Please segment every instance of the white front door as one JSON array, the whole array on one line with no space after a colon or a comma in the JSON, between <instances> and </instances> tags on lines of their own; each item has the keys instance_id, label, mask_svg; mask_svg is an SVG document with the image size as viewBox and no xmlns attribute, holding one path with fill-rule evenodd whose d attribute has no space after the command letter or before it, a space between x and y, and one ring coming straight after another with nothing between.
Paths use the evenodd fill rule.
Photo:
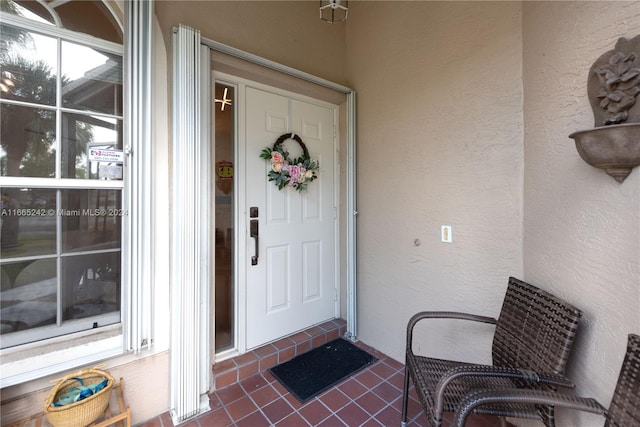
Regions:
<instances>
[{"instance_id":1,"label":"white front door","mask_svg":"<svg viewBox=\"0 0 640 427\"><path fill-rule=\"evenodd\" d=\"M244 218L248 232L246 238L246 315L246 348L250 349L335 317L337 304L337 265L338 261L335 175L336 152L335 129L337 107L318 101L297 99L284 93L273 93L269 90L247 87L245 93L245 107L244 134L246 141L246 212ZM320 166L318 178L310 183L306 191L300 192L289 186L280 190L273 182L269 182L267 174L271 168L271 162L259 157L264 148L271 147L280 136L291 131L300 137L308 149L311 159L318 161ZM283 144L293 158L301 156L302 150L294 139L287 139ZM251 237L252 228L257 237Z\"/></svg>"}]
</instances>

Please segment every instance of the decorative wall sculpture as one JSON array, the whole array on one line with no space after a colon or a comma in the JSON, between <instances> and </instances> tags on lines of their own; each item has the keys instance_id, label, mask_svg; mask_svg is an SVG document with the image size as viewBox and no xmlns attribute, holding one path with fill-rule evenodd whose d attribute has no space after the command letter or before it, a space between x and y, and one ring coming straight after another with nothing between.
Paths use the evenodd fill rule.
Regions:
<instances>
[{"instance_id":1,"label":"decorative wall sculpture","mask_svg":"<svg viewBox=\"0 0 640 427\"><path fill-rule=\"evenodd\" d=\"M575 140L577 150L584 161L595 167L603 169L618 182L623 182L635 166L640 165L640 103L636 102L640 89L640 35L632 39L620 38L613 49L600 56L594 63L589 72L587 91L594 115L595 128L572 133L569 137Z\"/></svg>"}]
</instances>

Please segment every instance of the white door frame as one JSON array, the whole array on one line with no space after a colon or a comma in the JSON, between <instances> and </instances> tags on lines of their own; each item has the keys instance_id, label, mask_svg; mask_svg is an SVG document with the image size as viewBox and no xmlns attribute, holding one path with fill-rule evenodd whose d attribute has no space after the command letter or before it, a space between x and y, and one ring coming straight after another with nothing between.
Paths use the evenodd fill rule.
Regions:
<instances>
[{"instance_id":1,"label":"white door frame","mask_svg":"<svg viewBox=\"0 0 640 427\"><path fill-rule=\"evenodd\" d=\"M357 282L356 251L357 223L356 186L356 92L350 88L275 62L259 56L201 37L201 44L211 49L241 59L318 85L345 94L347 103L346 136L347 153L346 176L347 180L346 197L347 204L346 209L346 241L347 245L345 257L347 274L347 336L355 341L357 337L357 307L356 286Z\"/></svg>"}]
</instances>

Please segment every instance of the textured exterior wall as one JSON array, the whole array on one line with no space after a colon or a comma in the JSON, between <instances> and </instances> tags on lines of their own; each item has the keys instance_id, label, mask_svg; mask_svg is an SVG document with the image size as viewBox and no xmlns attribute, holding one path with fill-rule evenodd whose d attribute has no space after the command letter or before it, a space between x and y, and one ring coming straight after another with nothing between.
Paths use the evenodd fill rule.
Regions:
<instances>
[{"instance_id":1,"label":"textured exterior wall","mask_svg":"<svg viewBox=\"0 0 640 427\"><path fill-rule=\"evenodd\" d=\"M352 2L347 29L348 77L358 93L358 324L359 338L400 361L404 359L405 329L409 317L419 310L455 310L495 316L499 311L509 275L522 275L522 200L523 144L521 61L521 4L512 2ZM432 354L452 355L465 359L485 361L493 330L485 325L454 325L449 322L444 330L420 338L421 349ZM453 243L440 243L440 225L452 225Z\"/></svg>"},{"instance_id":2,"label":"textured exterior wall","mask_svg":"<svg viewBox=\"0 0 640 427\"><path fill-rule=\"evenodd\" d=\"M567 137L572 131L593 128L593 114L588 101L586 84L589 68L600 55L613 48L618 37L632 38L640 33L640 2L525 2L523 7L525 115L524 271L525 279L542 283L583 310L584 314L569 371L577 383L578 393L595 397L606 406L610 401L626 345L626 335L631 332L640 333L640 171L637 167L621 185L600 170L587 165L578 155L573 140ZM602 425L602 418L561 411L558 425L576 426Z\"/></svg>"},{"instance_id":3,"label":"textured exterior wall","mask_svg":"<svg viewBox=\"0 0 640 427\"><path fill-rule=\"evenodd\" d=\"M181 23L200 30L202 36L338 83L344 83L346 62L345 39L345 25L333 25L319 21L318 2L312 1L156 1L155 6L156 14L161 25L167 46L171 47L171 29Z\"/></svg>"}]
</instances>

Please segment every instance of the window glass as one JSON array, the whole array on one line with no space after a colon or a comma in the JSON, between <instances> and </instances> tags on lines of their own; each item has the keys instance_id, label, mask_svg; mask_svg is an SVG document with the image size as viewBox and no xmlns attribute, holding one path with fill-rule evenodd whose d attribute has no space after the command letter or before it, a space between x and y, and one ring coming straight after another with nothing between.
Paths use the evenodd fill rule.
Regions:
<instances>
[{"instance_id":1,"label":"window glass","mask_svg":"<svg viewBox=\"0 0 640 427\"><path fill-rule=\"evenodd\" d=\"M50 13L46 9L46 8L36 1L30 0L23 0L19 1L9 0L2 0L0 3L2 11L25 17L40 23L54 24L54 20Z\"/></svg>"},{"instance_id":2,"label":"window glass","mask_svg":"<svg viewBox=\"0 0 640 427\"><path fill-rule=\"evenodd\" d=\"M0 259L31 257L41 255L51 255L56 253L56 217L55 213L56 201L56 191L51 189L5 188L1 190L2 198L0 206L1 215L0 220Z\"/></svg>"},{"instance_id":3,"label":"window glass","mask_svg":"<svg viewBox=\"0 0 640 427\"><path fill-rule=\"evenodd\" d=\"M122 114L122 56L108 54L95 49L68 42L62 42L62 68L63 80L62 95L64 107L80 110L87 110L109 114Z\"/></svg>"},{"instance_id":4,"label":"window glass","mask_svg":"<svg viewBox=\"0 0 640 427\"><path fill-rule=\"evenodd\" d=\"M124 214L122 210L121 192L117 190L96 189L92 190L62 190L61 204L62 234L62 246L63 252L83 250L90 251L119 248L121 243L121 221Z\"/></svg>"},{"instance_id":5,"label":"window glass","mask_svg":"<svg viewBox=\"0 0 640 427\"><path fill-rule=\"evenodd\" d=\"M1 39L0 64L2 84L0 88L2 97L9 100L49 105L55 105L56 101L57 67L57 42L55 38L44 36L36 33L6 25L0 25Z\"/></svg>"},{"instance_id":6,"label":"window glass","mask_svg":"<svg viewBox=\"0 0 640 427\"><path fill-rule=\"evenodd\" d=\"M0 104L1 125L0 132L1 137L0 146L0 168L2 176L43 177L55 177L55 120L56 112L51 110L7 104Z\"/></svg>"},{"instance_id":7,"label":"window glass","mask_svg":"<svg viewBox=\"0 0 640 427\"><path fill-rule=\"evenodd\" d=\"M2 264L0 268L2 305L0 307L0 330L3 335L8 333L15 332L56 323L57 301L57 275L55 259L33 259Z\"/></svg>"},{"instance_id":8,"label":"window glass","mask_svg":"<svg viewBox=\"0 0 640 427\"><path fill-rule=\"evenodd\" d=\"M117 119L97 116L91 116L78 114L62 113L62 178L94 179L110 179L121 180L123 164L120 152L122 148L122 121ZM108 161L110 157L101 155L101 152L96 150L108 150L107 154L116 155L115 161Z\"/></svg>"},{"instance_id":9,"label":"window glass","mask_svg":"<svg viewBox=\"0 0 640 427\"><path fill-rule=\"evenodd\" d=\"M64 320L77 319L113 312L120 311L120 251L115 252L62 257L62 307Z\"/></svg>"},{"instance_id":10,"label":"window glass","mask_svg":"<svg viewBox=\"0 0 640 427\"><path fill-rule=\"evenodd\" d=\"M233 161L235 157L235 130L236 126L235 103L235 87L216 82L214 99L215 115L215 197L216 202L215 213L215 323L215 347L216 353L226 350L232 349L236 346L235 337L235 291L233 274L234 268L234 205L233 201L235 192Z\"/></svg>"}]
</instances>

